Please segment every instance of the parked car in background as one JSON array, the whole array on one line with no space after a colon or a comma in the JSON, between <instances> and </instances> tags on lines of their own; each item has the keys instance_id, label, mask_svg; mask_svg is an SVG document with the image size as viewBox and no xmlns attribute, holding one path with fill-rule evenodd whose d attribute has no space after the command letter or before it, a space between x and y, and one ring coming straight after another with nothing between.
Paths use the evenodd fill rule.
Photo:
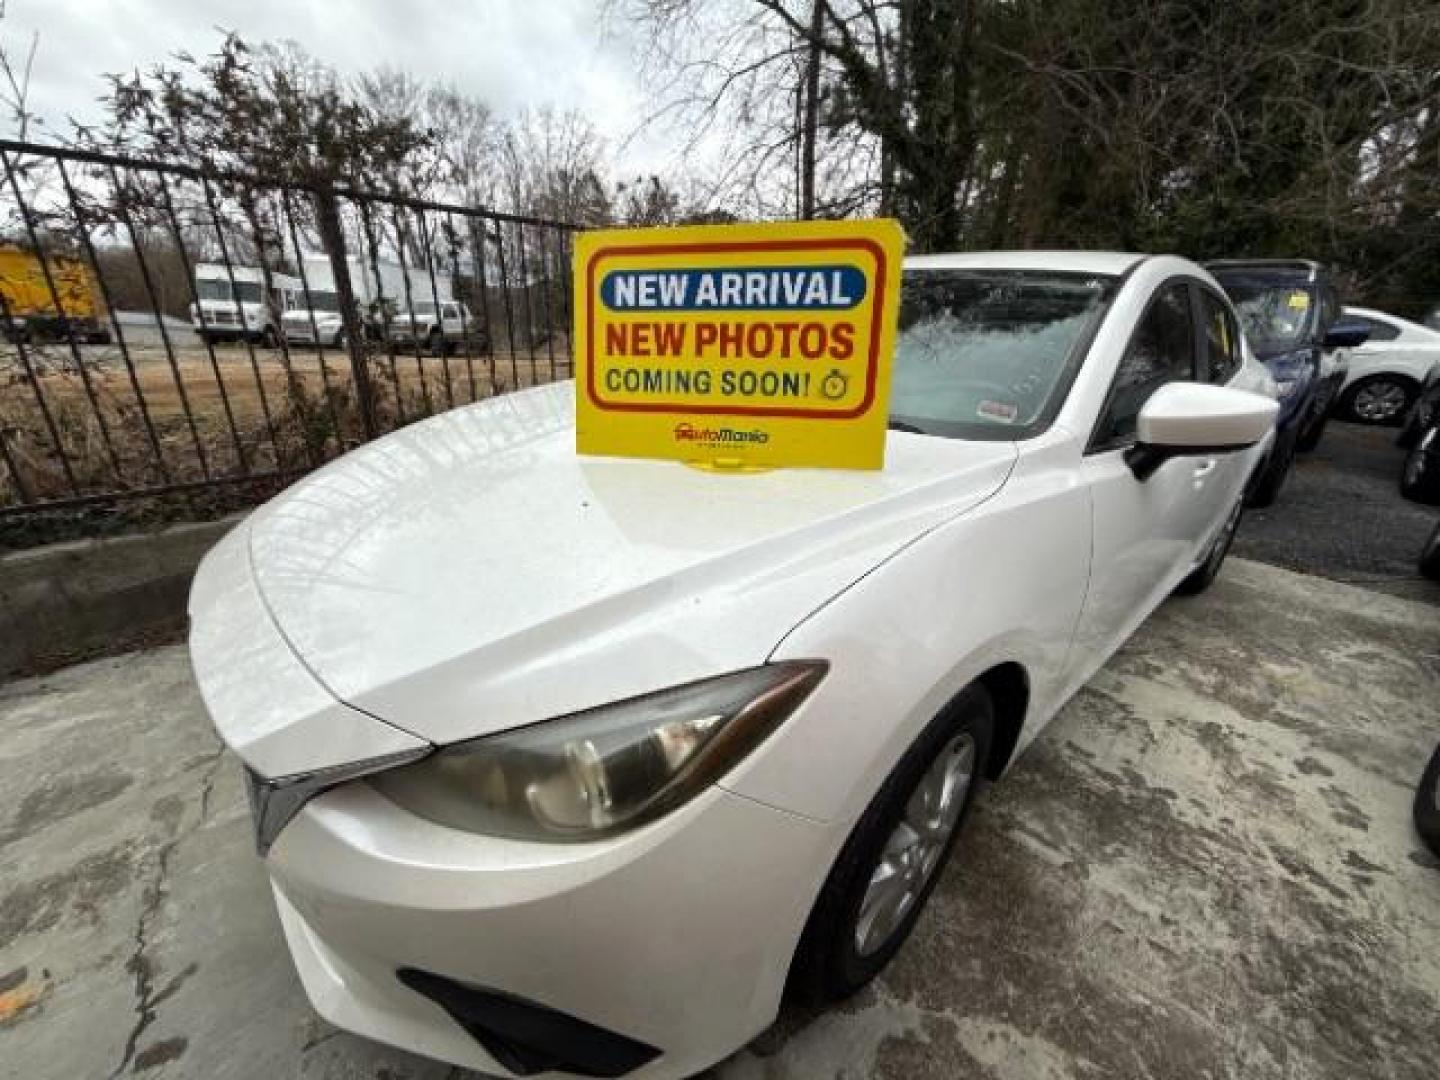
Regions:
<instances>
[{"instance_id":1,"label":"parked car in background","mask_svg":"<svg viewBox=\"0 0 1440 1080\"><path fill-rule=\"evenodd\" d=\"M1437 522L1435 527L1422 550L1418 564L1418 570L1422 576L1435 581L1440 581L1440 522ZM1440 829L1437 829L1437 854L1440 854Z\"/></svg>"},{"instance_id":2,"label":"parked car in background","mask_svg":"<svg viewBox=\"0 0 1440 1080\"><path fill-rule=\"evenodd\" d=\"M1440 417L1432 412L1426 424L1416 430L1414 440L1409 447L1401 472L1400 487L1402 494L1413 501L1429 504L1440 504Z\"/></svg>"},{"instance_id":3,"label":"parked car in background","mask_svg":"<svg viewBox=\"0 0 1440 1080\"><path fill-rule=\"evenodd\" d=\"M1254 508L1274 503L1289 474L1296 452L1312 450L1318 444L1331 408L1347 375L1348 351L1364 342L1369 329L1359 321L1343 320L1337 291L1326 268L1310 260L1218 260L1205 266L1226 290L1239 316L1250 347L1270 371L1279 387L1281 396L1277 436L1267 461L1255 477L1246 500Z\"/></svg>"},{"instance_id":4,"label":"parked car in background","mask_svg":"<svg viewBox=\"0 0 1440 1080\"><path fill-rule=\"evenodd\" d=\"M1018 252L913 257L904 266L885 468L878 472L784 469L738 477L661 461L577 456L573 381L544 385L438 415L355 450L305 478L239 524L203 561L190 598L191 652L200 690L219 733L245 764L256 835L288 944L313 1005L337 1026L492 1075L565 1074L659 1080L698 1074L772 1023L784 996L833 1002L868 984L902 946L937 882L983 778L995 779L1164 598L1210 585L1234 536L1247 479L1268 448L1278 408L1217 283L1185 259L1101 253Z\"/></svg>"},{"instance_id":5,"label":"parked car in background","mask_svg":"<svg viewBox=\"0 0 1440 1080\"><path fill-rule=\"evenodd\" d=\"M1406 416L1396 440L1398 446L1408 450L1415 445L1425 430L1440 420L1440 362L1436 362L1424 377L1419 391Z\"/></svg>"},{"instance_id":6,"label":"parked car in background","mask_svg":"<svg viewBox=\"0 0 1440 1080\"><path fill-rule=\"evenodd\" d=\"M402 306L389 318L389 339L399 347L421 349L435 356L448 355L457 351L480 352L488 347L488 333L463 302L443 298L437 306L434 300L416 300L407 308Z\"/></svg>"},{"instance_id":7,"label":"parked car in background","mask_svg":"<svg viewBox=\"0 0 1440 1080\"><path fill-rule=\"evenodd\" d=\"M0 301L3 305L3 333L8 340L26 342L65 342L73 336L78 343L108 344L111 339L102 293L89 264L79 259L51 253L46 255L44 265L33 251L14 245L2 245L0 249Z\"/></svg>"},{"instance_id":8,"label":"parked car in background","mask_svg":"<svg viewBox=\"0 0 1440 1080\"><path fill-rule=\"evenodd\" d=\"M1440 332L1414 322L1371 309L1345 307L1346 320L1358 320L1368 327L1369 335L1363 344L1350 351L1348 375L1339 397L1335 415L1343 419L1364 423L1389 424L1401 422L1413 404L1427 375L1440 359Z\"/></svg>"},{"instance_id":9,"label":"parked car in background","mask_svg":"<svg viewBox=\"0 0 1440 1080\"><path fill-rule=\"evenodd\" d=\"M1413 806L1413 819L1417 832L1433 854L1440 857L1440 744L1433 751L1417 788Z\"/></svg>"},{"instance_id":10,"label":"parked car in background","mask_svg":"<svg viewBox=\"0 0 1440 1080\"><path fill-rule=\"evenodd\" d=\"M190 305L191 321L196 333L203 341L214 342L246 340L272 347L280 342L282 315L293 302L300 283L297 278L275 272L269 274L270 291L267 296L265 270L259 267L199 263L194 268L196 301Z\"/></svg>"}]
</instances>

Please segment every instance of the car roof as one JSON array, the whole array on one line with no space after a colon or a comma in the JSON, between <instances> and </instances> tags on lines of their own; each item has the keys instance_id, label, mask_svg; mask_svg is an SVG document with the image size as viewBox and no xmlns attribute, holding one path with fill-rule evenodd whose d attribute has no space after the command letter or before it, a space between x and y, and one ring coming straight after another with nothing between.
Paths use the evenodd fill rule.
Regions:
<instances>
[{"instance_id":1,"label":"car roof","mask_svg":"<svg viewBox=\"0 0 1440 1080\"><path fill-rule=\"evenodd\" d=\"M1123 275L1150 256L1143 254L1100 251L1025 251L991 251L913 255L906 258L904 264L906 268L1044 270L1090 274Z\"/></svg>"},{"instance_id":2,"label":"car roof","mask_svg":"<svg viewBox=\"0 0 1440 1080\"><path fill-rule=\"evenodd\" d=\"M1299 271L1307 275L1308 280L1313 281L1325 270L1324 266L1317 261L1305 259L1227 259L1206 261L1203 266L1211 272L1229 270L1276 270Z\"/></svg>"}]
</instances>

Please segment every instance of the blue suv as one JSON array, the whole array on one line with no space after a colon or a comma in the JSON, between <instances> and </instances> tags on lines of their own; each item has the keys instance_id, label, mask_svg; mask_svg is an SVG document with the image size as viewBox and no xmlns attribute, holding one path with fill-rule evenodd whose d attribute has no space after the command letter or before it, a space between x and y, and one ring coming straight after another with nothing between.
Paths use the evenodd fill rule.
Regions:
<instances>
[{"instance_id":1,"label":"blue suv","mask_svg":"<svg viewBox=\"0 0 1440 1080\"><path fill-rule=\"evenodd\" d=\"M1260 508L1274 503L1290 471L1296 452L1314 450L1346 373L1341 350L1356 347L1368 339L1368 325L1343 316L1334 280L1322 265L1308 260L1221 260L1205 265L1231 298L1252 351L1265 364L1279 386L1281 396L1276 438L1269 454L1253 476L1246 494L1247 505Z\"/></svg>"}]
</instances>

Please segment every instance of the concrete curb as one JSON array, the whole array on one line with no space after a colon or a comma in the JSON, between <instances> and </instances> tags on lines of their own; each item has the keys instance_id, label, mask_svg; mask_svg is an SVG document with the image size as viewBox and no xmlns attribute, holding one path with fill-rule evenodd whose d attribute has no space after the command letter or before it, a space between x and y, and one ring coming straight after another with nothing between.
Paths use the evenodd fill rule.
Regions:
<instances>
[{"instance_id":1,"label":"concrete curb","mask_svg":"<svg viewBox=\"0 0 1440 1080\"><path fill-rule=\"evenodd\" d=\"M184 632L186 603L190 582L202 556L245 515L235 514L215 521L171 526L155 532L64 543L0 555L0 678L37 673L97 655L119 652L161 640L178 638Z\"/></svg>"}]
</instances>

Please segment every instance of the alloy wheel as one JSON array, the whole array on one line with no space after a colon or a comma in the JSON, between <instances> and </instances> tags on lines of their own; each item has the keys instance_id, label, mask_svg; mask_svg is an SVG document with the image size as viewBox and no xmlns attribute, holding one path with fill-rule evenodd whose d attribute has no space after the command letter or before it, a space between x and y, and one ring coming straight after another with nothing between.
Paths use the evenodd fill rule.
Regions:
<instances>
[{"instance_id":1,"label":"alloy wheel","mask_svg":"<svg viewBox=\"0 0 1440 1080\"><path fill-rule=\"evenodd\" d=\"M1385 380L1376 380L1367 383L1356 392L1352 405L1353 412L1363 420L1374 423L1382 423L1394 419L1405 409L1408 399L1406 389L1398 383Z\"/></svg>"},{"instance_id":2,"label":"alloy wheel","mask_svg":"<svg viewBox=\"0 0 1440 1080\"><path fill-rule=\"evenodd\" d=\"M907 802L905 812L887 840L863 897L855 929L855 946L860 957L872 955L882 947L896 931L924 891L939 864L957 824L974 780L977 753L975 739L968 733L961 733L951 740L936 757Z\"/></svg>"}]
</instances>

